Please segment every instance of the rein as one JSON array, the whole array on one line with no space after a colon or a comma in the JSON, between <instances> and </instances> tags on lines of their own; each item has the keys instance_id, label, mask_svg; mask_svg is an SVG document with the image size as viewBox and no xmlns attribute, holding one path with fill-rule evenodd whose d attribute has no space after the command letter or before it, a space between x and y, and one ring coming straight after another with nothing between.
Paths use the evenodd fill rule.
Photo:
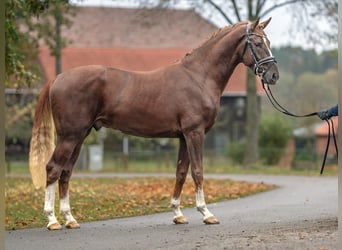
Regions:
<instances>
[{"instance_id":1,"label":"rein","mask_svg":"<svg viewBox=\"0 0 342 250\"><path fill-rule=\"evenodd\" d=\"M274 97L268 84L266 89L265 84L262 80L262 85L265 92L268 98L275 109L284 114L289 116L296 117L309 117L317 115L319 113L315 112L311 113L302 115L297 115L290 112L277 102L277 101ZM329 119L327 119L323 121L327 121L328 129L328 138L325 150L323 161L321 167L320 173L322 176L327 156L330 143L330 138L332 133L336 152L338 158L338 149L337 145L335 132L333 120Z\"/></svg>"}]
</instances>

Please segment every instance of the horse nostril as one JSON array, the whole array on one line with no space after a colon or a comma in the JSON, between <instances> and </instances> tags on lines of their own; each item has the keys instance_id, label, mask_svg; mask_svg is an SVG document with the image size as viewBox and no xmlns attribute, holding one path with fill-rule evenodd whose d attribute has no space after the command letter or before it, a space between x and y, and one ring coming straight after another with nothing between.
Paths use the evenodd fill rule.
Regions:
<instances>
[{"instance_id":1,"label":"horse nostril","mask_svg":"<svg viewBox=\"0 0 342 250\"><path fill-rule=\"evenodd\" d=\"M277 81L279 77L280 76L276 73L273 73L272 78L273 81Z\"/></svg>"}]
</instances>

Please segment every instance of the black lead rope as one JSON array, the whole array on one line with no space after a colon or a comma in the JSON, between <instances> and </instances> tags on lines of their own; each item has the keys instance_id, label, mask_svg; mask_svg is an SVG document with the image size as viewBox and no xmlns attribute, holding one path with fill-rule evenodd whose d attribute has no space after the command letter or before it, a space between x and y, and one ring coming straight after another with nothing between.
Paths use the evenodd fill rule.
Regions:
<instances>
[{"instance_id":1,"label":"black lead rope","mask_svg":"<svg viewBox=\"0 0 342 250\"><path fill-rule=\"evenodd\" d=\"M287 110L281 105L277 102L273 95L269 86L268 84L266 90L264 82L262 85L265 92L268 98L272 104L275 109L283 113L284 114L294 117L309 117L317 115L317 112L315 112L303 115L297 115L292 113Z\"/></svg>"},{"instance_id":2,"label":"black lead rope","mask_svg":"<svg viewBox=\"0 0 342 250\"><path fill-rule=\"evenodd\" d=\"M268 98L275 109L284 114L287 115L294 117L309 117L317 115L319 113L315 112L303 115L297 115L290 112L277 102L277 101L274 97L268 84L266 89L265 84L266 83L262 82L262 85L265 92ZM328 125L328 138L324 156L320 172L322 176L327 156L330 143L331 132L332 132L335 148L337 156L338 158L338 149L336 139L335 131L334 127L333 120L328 120L328 119L324 121L326 121Z\"/></svg>"},{"instance_id":3,"label":"black lead rope","mask_svg":"<svg viewBox=\"0 0 342 250\"><path fill-rule=\"evenodd\" d=\"M328 128L328 139L324 157L320 173L322 175L326 159L329 147L330 139L330 135L331 135L330 131L332 131L333 138L336 152L337 158L338 156L338 150L336 138L334 126L333 120L324 120L327 122Z\"/></svg>"}]
</instances>

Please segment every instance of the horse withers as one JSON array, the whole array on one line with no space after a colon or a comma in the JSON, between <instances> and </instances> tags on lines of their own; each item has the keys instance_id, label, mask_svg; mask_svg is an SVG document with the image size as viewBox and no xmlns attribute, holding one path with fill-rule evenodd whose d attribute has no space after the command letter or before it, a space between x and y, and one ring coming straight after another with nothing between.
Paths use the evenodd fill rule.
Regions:
<instances>
[{"instance_id":1,"label":"horse withers","mask_svg":"<svg viewBox=\"0 0 342 250\"><path fill-rule=\"evenodd\" d=\"M180 60L166 67L146 72L134 72L96 65L78 67L58 75L54 81L45 85L39 97L36 109L30 149L30 169L34 185L46 187L44 211L48 219L47 229L53 230L62 228L55 216L54 208L56 183L59 183L60 212L65 218L67 228L79 228L79 225L71 213L69 201L69 181L83 141L94 127L97 131L102 127L116 129L128 134L150 138L161 137L179 139L179 146L175 185L171 201L171 206L174 213L173 222L177 224L188 223L180 208L180 195L190 164L192 177L195 184L196 207L203 216L203 222L207 224L218 224L218 219L207 209L203 187L203 169L202 165L204 136L213 125L218 111L221 95L234 69L241 62L250 68L267 84L275 84L279 76L275 59L272 55L264 29L271 20L263 22L240 22L218 30L200 46ZM54 127L57 135L56 146L54 146Z\"/></svg>"}]
</instances>

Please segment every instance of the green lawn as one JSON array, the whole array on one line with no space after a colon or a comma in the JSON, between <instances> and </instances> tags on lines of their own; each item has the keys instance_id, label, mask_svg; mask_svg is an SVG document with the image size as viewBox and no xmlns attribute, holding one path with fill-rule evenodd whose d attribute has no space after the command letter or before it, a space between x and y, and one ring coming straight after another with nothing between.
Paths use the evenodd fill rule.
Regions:
<instances>
[{"instance_id":1,"label":"green lawn","mask_svg":"<svg viewBox=\"0 0 342 250\"><path fill-rule=\"evenodd\" d=\"M241 174L265 174L288 175L319 175L320 171L320 166L316 164L315 167L307 168L301 168L294 169L289 167L271 166L267 166L260 164L247 168L229 163L225 163L224 159L218 159L215 163L211 163L206 157L204 160L204 173L218 173ZM150 160L141 161L135 160L130 160L127 167L124 166L121 159L114 160L105 158L101 172L136 173L175 173L175 167L176 163L172 161L166 163L162 161ZM24 161L13 161L6 168L8 173L20 174L25 173L29 173L28 163ZM323 175L338 175L338 170L337 165L326 165ZM89 170L83 169L75 169L74 172L86 172Z\"/></svg>"}]
</instances>

